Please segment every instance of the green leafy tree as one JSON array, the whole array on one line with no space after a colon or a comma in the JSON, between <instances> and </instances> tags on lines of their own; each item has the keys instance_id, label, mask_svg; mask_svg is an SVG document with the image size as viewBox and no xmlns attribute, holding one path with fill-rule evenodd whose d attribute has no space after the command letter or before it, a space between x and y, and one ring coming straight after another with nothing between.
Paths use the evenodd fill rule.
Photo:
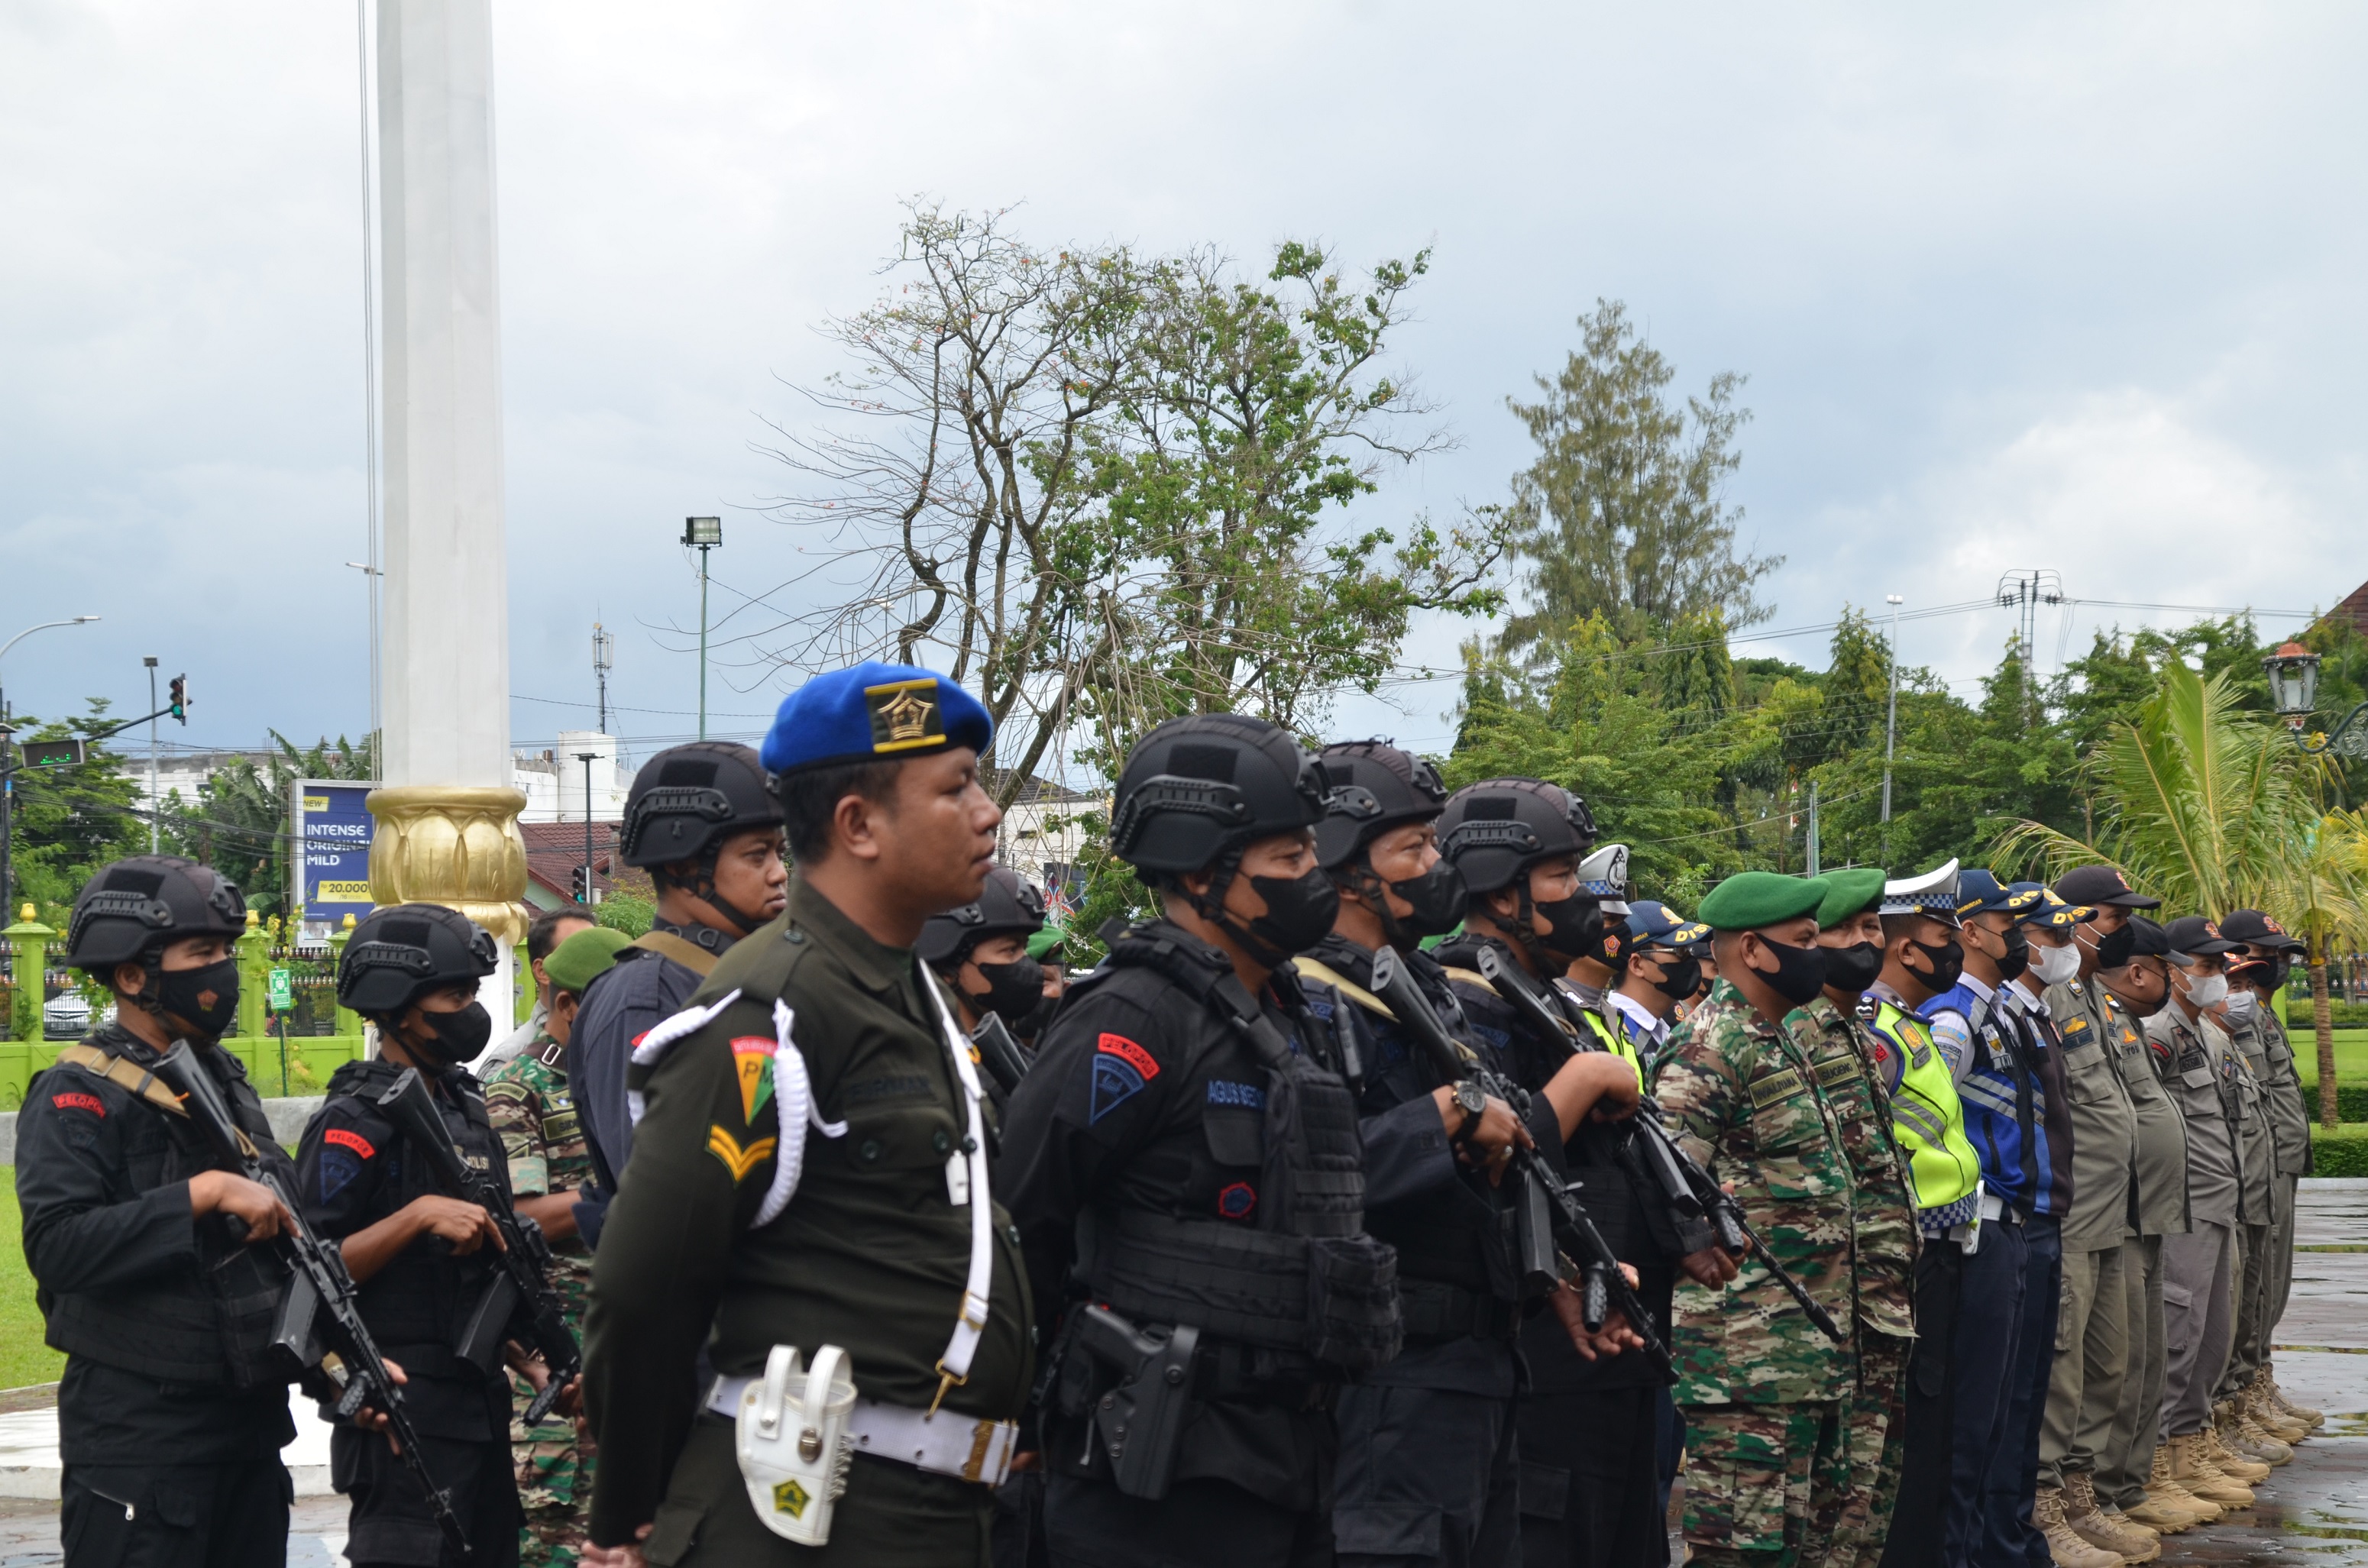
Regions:
<instances>
[{"instance_id":1,"label":"green leafy tree","mask_svg":"<svg viewBox=\"0 0 2368 1568\"><path fill-rule=\"evenodd\" d=\"M1594 614L1628 631L1718 611L1731 628L1753 625L1771 612L1754 598L1753 586L1783 559L1736 553L1736 532L1744 512L1725 499L1725 484L1741 463L1736 437L1750 415L1735 402L1744 379L1732 371L1713 374L1702 395L1676 407L1667 392L1677 373L1661 354L1638 337L1622 303L1600 300L1593 314L1579 318L1582 344L1554 378L1537 377L1538 402L1508 401L1540 449L1536 461L1514 480L1512 517L1530 607L1506 622L1505 645L1517 652L1557 636L1564 628Z\"/></svg>"},{"instance_id":2,"label":"green leafy tree","mask_svg":"<svg viewBox=\"0 0 2368 1568\"><path fill-rule=\"evenodd\" d=\"M102 739L88 742L84 765L52 770L23 770L17 775L11 826L11 865L17 903L34 902L45 923L63 930L73 902L90 875L111 859L147 851L149 829L138 786L124 757ZM90 737L111 727L108 699L92 698L82 715L54 722L19 714L17 743Z\"/></svg>"}]
</instances>

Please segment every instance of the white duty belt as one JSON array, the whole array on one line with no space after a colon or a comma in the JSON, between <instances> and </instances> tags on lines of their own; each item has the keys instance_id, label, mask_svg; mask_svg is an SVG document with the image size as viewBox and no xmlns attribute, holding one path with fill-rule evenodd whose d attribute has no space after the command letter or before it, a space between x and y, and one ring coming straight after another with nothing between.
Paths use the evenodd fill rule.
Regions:
<instances>
[{"instance_id":1,"label":"white duty belt","mask_svg":"<svg viewBox=\"0 0 2368 1568\"><path fill-rule=\"evenodd\" d=\"M1019 1423L957 1416L880 1403L858 1395L847 1427L856 1451L911 1465L920 1470L990 1485L999 1485L1007 1476L1020 1432ZM746 1389L763 1381L761 1376L718 1378L706 1402L707 1410L729 1418L736 1418Z\"/></svg>"}]
</instances>

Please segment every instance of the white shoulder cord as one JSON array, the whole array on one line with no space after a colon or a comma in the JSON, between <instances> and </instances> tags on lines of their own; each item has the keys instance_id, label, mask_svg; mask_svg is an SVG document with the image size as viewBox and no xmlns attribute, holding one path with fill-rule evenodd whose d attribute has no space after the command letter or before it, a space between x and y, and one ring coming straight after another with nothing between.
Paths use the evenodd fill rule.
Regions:
<instances>
[{"instance_id":1,"label":"white shoulder cord","mask_svg":"<svg viewBox=\"0 0 2368 1568\"><path fill-rule=\"evenodd\" d=\"M803 1058L792 1040L793 1011L777 998L773 1007L777 1040L772 1063L780 1136L776 1148L774 1176L751 1228L769 1223L787 1207L801 1179L806 1128L810 1126L833 1140L846 1135L847 1123L824 1121L814 1102ZM653 1028L632 1051L632 1064L646 1067L656 1063L677 1041L707 1025L743 995L737 988L710 1006L687 1008ZM645 1111L645 1098L639 1091L628 1089L630 1120L637 1126Z\"/></svg>"},{"instance_id":2,"label":"white shoulder cord","mask_svg":"<svg viewBox=\"0 0 2368 1568\"><path fill-rule=\"evenodd\" d=\"M932 1417L950 1388L964 1382L989 1317L993 1249L991 1199L981 1104L982 1091L967 1042L963 1039L933 976L918 965L920 983L929 995L939 1017L946 1044L964 1097L968 1137L952 1160L966 1160L966 1195L971 1211L971 1250L966 1284L958 1320L938 1368L941 1382L928 1410Z\"/></svg>"}]
</instances>

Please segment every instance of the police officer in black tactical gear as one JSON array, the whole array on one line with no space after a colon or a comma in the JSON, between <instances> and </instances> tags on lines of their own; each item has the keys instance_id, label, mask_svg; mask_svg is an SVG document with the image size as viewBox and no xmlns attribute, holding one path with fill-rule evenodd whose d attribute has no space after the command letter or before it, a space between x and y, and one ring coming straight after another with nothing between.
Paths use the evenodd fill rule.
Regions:
<instances>
[{"instance_id":1,"label":"police officer in black tactical gear","mask_svg":"<svg viewBox=\"0 0 2368 1568\"><path fill-rule=\"evenodd\" d=\"M340 1245L366 1323L383 1351L407 1369L405 1400L427 1471L444 1489L472 1543L471 1568L498 1568L517 1562L521 1516L508 1438L512 1391L498 1350L489 1366L461 1353L472 1317L496 1279L492 1252L502 1244L491 1215L477 1205L438 1191L428 1162L378 1102L411 1069L427 1080L454 1147L507 1193L507 1163L467 1063L484 1049L493 1028L477 987L497 964L494 937L462 915L437 904L405 904L375 910L352 931L338 965L337 1000L376 1026L379 1055L340 1066L298 1148L297 1171L305 1222ZM332 1435L332 1484L350 1500L347 1558L356 1565L436 1565L463 1561L445 1540L421 1486L382 1443L344 1425Z\"/></svg>"},{"instance_id":2,"label":"police officer in black tactical gear","mask_svg":"<svg viewBox=\"0 0 2368 1568\"><path fill-rule=\"evenodd\" d=\"M1576 960L1604 951L1605 903L1618 890L1585 880L1581 863L1593 848L1597 828L1583 801L1552 783L1503 778L1469 786L1451 798L1439 824L1443 853L1462 872L1472 892L1463 936L1436 951L1474 1032L1512 1062L1514 1079L1560 1102L1555 1082L1574 1071L1608 1074L1606 1099L1632 1111L1643 1087L1632 1049L1572 1051L1603 1041L1568 994L1552 983ZM1585 1568L1659 1563L1666 1559L1666 1536L1656 1506L1656 1408L1662 1381L1648 1359L1636 1356L1586 1358L1556 1320L1542 1315L1526 1328L1521 1345L1531 1373L1519 1419L1524 1483L1522 1533L1525 1562ZM1620 1258L1638 1272L1638 1294L1665 1341L1679 1239L1665 1210L1644 1203L1621 1153L1629 1131L1600 1109L1562 1118L1565 1165L1590 1217ZM1581 1034L1543 1038L1480 971L1484 948L1527 980Z\"/></svg>"},{"instance_id":3,"label":"police officer in black tactical gear","mask_svg":"<svg viewBox=\"0 0 2368 1568\"><path fill-rule=\"evenodd\" d=\"M1058 1564L1209 1563L1242 1568L1331 1562L1335 1432L1332 1409L1340 1383L1386 1362L1399 1346L1394 1256L1363 1232L1364 1186L1357 1113L1331 1028L1311 1017L1289 961L1328 934L1339 903L1309 831L1326 812L1324 770L1277 726L1243 716L1209 714L1163 722L1130 754L1115 791L1110 846L1155 887L1166 914L1116 936L1101 971L1072 987L1011 1107L996 1181L1025 1249L1039 1319L1050 1324L1040 1403L1050 1558Z\"/></svg>"},{"instance_id":4,"label":"police officer in black tactical gear","mask_svg":"<svg viewBox=\"0 0 2368 1568\"><path fill-rule=\"evenodd\" d=\"M1404 1346L1399 1356L1340 1392L1340 1458L1334 1524L1340 1563L1506 1564L1520 1555L1519 1477L1514 1411L1522 1372L1516 1345L1526 1309L1512 1245L1515 1185L1502 1184L1505 1153L1517 1137L1551 1149L1563 1142L1555 1108L1543 1096L1531 1102L1526 1129L1510 1108L1468 1081L1450 1082L1372 987L1375 951L1392 947L1450 1037L1475 1042L1444 971L1417 944L1455 928L1467 903L1462 874L1438 853L1434 824L1448 798L1429 763L1379 741L1330 745L1318 755L1334 787L1317 837L1317 857L1341 893L1333 934L1294 962L1312 1013L1348 1031L1356 1044L1369 1231L1396 1249Z\"/></svg>"},{"instance_id":5,"label":"police officer in black tactical gear","mask_svg":"<svg viewBox=\"0 0 2368 1568\"><path fill-rule=\"evenodd\" d=\"M152 1068L176 1041L187 1042L266 1160L289 1170L240 1062L215 1043L234 1020L240 983L231 945L246 928L242 894L211 869L174 857L142 856L116 861L95 875L75 902L66 960L114 992L116 1016L32 1079L17 1118L16 1175L25 1248L51 1346L68 1356L58 1394L64 1562L73 1568L121 1562L245 1566L284 1563L290 1490L279 1450L293 1437L284 1379L266 1367L266 1349L286 1276L250 1244L277 1235L292 1219L264 1185L224 1170Z\"/></svg>"},{"instance_id":6,"label":"police officer in black tactical gear","mask_svg":"<svg viewBox=\"0 0 2368 1568\"><path fill-rule=\"evenodd\" d=\"M1045 974L1043 966L1028 953L1028 940L1044 927L1045 903L1042 893L1009 867L992 867L978 901L933 916L926 924L914 951L946 983L957 1002L959 1020L966 1030L974 1029L991 1013L1015 1030L1042 1006Z\"/></svg>"},{"instance_id":7,"label":"police officer in black tactical gear","mask_svg":"<svg viewBox=\"0 0 2368 1568\"><path fill-rule=\"evenodd\" d=\"M575 1208L580 1235L597 1248L609 1199L630 1155L632 1132L625 1084L633 1042L681 1008L727 949L781 914L788 882L780 811L757 752L737 743L700 742L661 751L638 770L627 799L620 850L626 864L649 869L657 893L652 929L619 953L617 963L584 995L571 1038L567 1069L598 1178Z\"/></svg>"}]
</instances>

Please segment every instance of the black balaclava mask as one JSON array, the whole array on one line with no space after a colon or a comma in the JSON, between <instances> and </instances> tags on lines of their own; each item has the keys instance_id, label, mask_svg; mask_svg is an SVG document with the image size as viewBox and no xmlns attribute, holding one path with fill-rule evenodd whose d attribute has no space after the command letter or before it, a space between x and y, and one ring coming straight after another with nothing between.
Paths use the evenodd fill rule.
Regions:
<instances>
[{"instance_id":1,"label":"black balaclava mask","mask_svg":"<svg viewBox=\"0 0 2368 1568\"><path fill-rule=\"evenodd\" d=\"M1910 937L1908 946L1922 954L1930 966L1930 973L1907 966L1918 983L1939 995L1955 986L1962 973L1964 955L1962 946L1953 937L1938 946L1928 945Z\"/></svg>"},{"instance_id":2,"label":"black balaclava mask","mask_svg":"<svg viewBox=\"0 0 2368 1568\"><path fill-rule=\"evenodd\" d=\"M1662 960L1665 974L1650 983L1661 993L1676 1001L1684 1001L1700 989L1703 971L1699 959L1689 955L1681 957L1668 949L1663 949L1652 955Z\"/></svg>"},{"instance_id":3,"label":"black balaclava mask","mask_svg":"<svg viewBox=\"0 0 2368 1568\"><path fill-rule=\"evenodd\" d=\"M1321 942L1330 933L1339 908L1339 892L1328 874L1317 866L1296 879L1249 876L1249 884L1266 903L1266 912L1245 924L1225 907L1224 897L1234 877L1239 873L1239 849L1223 858L1206 894L1185 893L1198 913L1245 944L1253 955L1267 965L1277 965Z\"/></svg>"},{"instance_id":4,"label":"black balaclava mask","mask_svg":"<svg viewBox=\"0 0 2368 1568\"><path fill-rule=\"evenodd\" d=\"M1826 986L1848 994L1863 994L1881 973L1882 949L1873 941L1861 941L1849 946L1827 949Z\"/></svg>"},{"instance_id":5,"label":"black balaclava mask","mask_svg":"<svg viewBox=\"0 0 2368 1568\"><path fill-rule=\"evenodd\" d=\"M1754 974L1794 1006L1805 1006L1822 992L1827 979L1827 949L1814 945L1801 947L1777 942L1761 933L1759 937L1768 949L1777 957L1780 965L1773 974L1754 968Z\"/></svg>"},{"instance_id":6,"label":"black balaclava mask","mask_svg":"<svg viewBox=\"0 0 2368 1568\"><path fill-rule=\"evenodd\" d=\"M1459 869L1443 858L1417 877L1385 882L1361 856L1347 871L1347 884L1378 917L1386 944L1403 952L1415 949L1424 937L1447 934L1462 923L1468 903L1468 889ZM1401 918L1391 909L1384 890L1410 906L1410 914Z\"/></svg>"},{"instance_id":7,"label":"black balaclava mask","mask_svg":"<svg viewBox=\"0 0 2368 1568\"><path fill-rule=\"evenodd\" d=\"M235 960L227 957L209 965L193 970L162 971L160 958L150 968L155 977L147 990L153 1000L152 1010L170 1013L210 1039L219 1039L235 1021L240 995L240 978Z\"/></svg>"},{"instance_id":8,"label":"black balaclava mask","mask_svg":"<svg viewBox=\"0 0 2368 1568\"><path fill-rule=\"evenodd\" d=\"M1603 915L1600 899L1593 895L1577 894L1560 900L1531 903L1524 884L1524 903L1544 916L1550 928L1544 933L1531 936L1534 945L1567 961L1583 958L1601 960L1602 947L1611 923ZM1534 922L1524 920L1523 930L1535 933Z\"/></svg>"},{"instance_id":9,"label":"black balaclava mask","mask_svg":"<svg viewBox=\"0 0 2368 1568\"><path fill-rule=\"evenodd\" d=\"M1045 1002L1042 993L1044 969L1037 960L1024 956L1017 960L997 963L973 960L977 971L987 982L987 991L983 994L962 990L962 998L974 1013L996 1015L1016 1030Z\"/></svg>"}]
</instances>

